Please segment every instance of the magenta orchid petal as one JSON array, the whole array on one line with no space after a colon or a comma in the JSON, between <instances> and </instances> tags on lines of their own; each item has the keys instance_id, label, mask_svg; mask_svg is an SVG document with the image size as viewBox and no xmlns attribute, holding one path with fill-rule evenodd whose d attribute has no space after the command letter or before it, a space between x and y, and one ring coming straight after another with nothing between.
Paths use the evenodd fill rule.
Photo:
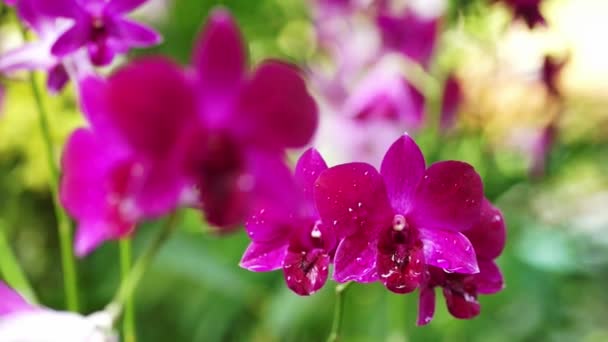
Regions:
<instances>
[{"instance_id":1,"label":"magenta orchid petal","mask_svg":"<svg viewBox=\"0 0 608 342\"><path fill-rule=\"evenodd\" d=\"M314 100L308 92L304 80L298 71L293 66L275 61L267 61L258 67L251 79L247 83L240 98L238 114L242 114L238 118L239 125L238 130L249 139L249 143L274 148L293 148L305 146L311 139L316 129L318 121L318 110Z\"/></svg>"},{"instance_id":2,"label":"magenta orchid petal","mask_svg":"<svg viewBox=\"0 0 608 342\"><path fill-rule=\"evenodd\" d=\"M504 219L500 210L492 205L488 200L484 198L481 209L481 213L479 221L470 229L463 232L472 244L475 249L478 258L485 260L492 260L498 257L502 252L504 248L506 239L506 231Z\"/></svg>"},{"instance_id":3,"label":"magenta orchid petal","mask_svg":"<svg viewBox=\"0 0 608 342\"><path fill-rule=\"evenodd\" d=\"M435 311L435 307L436 299L434 287L424 286L420 288L419 303L417 323L418 326L423 326L429 324L432 320L434 316Z\"/></svg>"},{"instance_id":4,"label":"magenta orchid petal","mask_svg":"<svg viewBox=\"0 0 608 342\"><path fill-rule=\"evenodd\" d=\"M373 282L378 280L378 274L376 270L376 242L370 239L369 235L364 233L361 233L348 237L342 240L337 248L334 260L335 265L333 279L338 282L343 283L349 281L355 281L365 283Z\"/></svg>"},{"instance_id":5,"label":"magenta orchid petal","mask_svg":"<svg viewBox=\"0 0 608 342\"><path fill-rule=\"evenodd\" d=\"M374 167L365 163L350 163L336 166L328 169L321 174L315 183L314 196L320 216L324 222L333 224L339 237L345 237L361 231L373 232L390 225L393 215L392 209L388 200L384 183L382 177Z\"/></svg>"},{"instance_id":6,"label":"magenta orchid petal","mask_svg":"<svg viewBox=\"0 0 608 342\"><path fill-rule=\"evenodd\" d=\"M254 210L245 223L245 229L247 233L252 241L264 244L275 243L278 241L286 245L288 243L291 226L288 215L283 211L271 205L267 206L261 207Z\"/></svg>"},{"instance_id":7,"label":"magenta orchid petal","mask_svg":"<svg viewBox=\"0 0 608 342\"><path fill-rule=\"evenodd\" d=\"M241 260L239 265L243 268L256 272L265 272L280 269L283 265L283 261L287 254L288 244L260 243L252 242L246 250Z\"/></svg>"},{"instance_id":8,"label":"magenta orchid petal","mask_svg":"<svg viewBox=\"0 0 608 342\"><path fill-rule=\"evenodd\" d=\"M421 151L413 139L406 134L393 143L385 155L381 167L380 171L385 181L389 198L394 209L399 213L406 214L411 211L413 204L414 190L424 175L425 171L425 161Z\"/></svg>"},{"instance_id":9,"label":"magenta orchid petal","mask_svg":"<svg viewBox=\"0 0 608 342\"><path fill-rule=\"evenodd\" d=\"M320 153L315 148L310 148L301 155L295 167L295 177L296 181L302 190L307 201L313 204L314 198L313 199L314 184L320 174L328 168L326 163Z\"/></svg>"},{"instance_id":10,"label":"magenta orchid petal","mask_svg":"<svg viewBox=\"0 0 608 342\"><path fill-rule=\"evenodd\" d=\"M425 262L429 265L435 266L450 272L454 272L468 274L478 273L479 269L474 248L464 234L458 232L426 229L419 229L420 239L423 241Z\"/></svg>"},{"instance_id":11,"label":"magenta orchid petal","mask_svg":"<svg viewBox=\"0 0 608 342\"><path fill-rule=\"evenodd\" d=\"M73 18L78 16L82 14L81 7L77 0L55 0L51 1L47 0L33 0L36 8L43 14L50 17L58 17Z\"/></svg>"},{"instance_id":12,"label":"magenta orchid petal","mask_svg":"<svg viewBox=\"0 0 608 342\"><path fill-rule=\"evenodd\" d=\"M479 261L480 273L474 275L477 292L481 294L492 294L496 293L500 291L504 288L504 282L502 274L499 268L494 261Z\"/></svg>"},{"instance_id":13,"label":"magenta orchid petal","mask_svg":"<svg viewBox=\"0 0 608 342\"><path fill-rule=\"evenodd\" d=\"M480 177L470 164L456 161L446 161L433 164L426 170L425 175L415 190L413 210L408 218L413 222L415 226L430 229L442 229L459 231L470 228L479 218L483 195L483 185Z\"/></svg>"},{"instance_id":14,"label":"magenta orchid petal","mask_svg":"<svg viewBox=\"0 0 608 342\"><path fill-rule=\"evenodd\" d=\"M195 48L193 59L193 63L198 74L201 90L201 94L204 98L203 106L212 108L203 108L208 116L225 116L228 103L233 100L245 77L246 63L246 53L240 31L229 13L224 10L214 10L211 14L201 37Z\"/></svg>"},{"instance_id":15,"label":"magenta orchid petal","mask_svg":"<svg viewBox=\"0 0 608 342\"><path fill-rule=\"evenodd\" d=\"M108 110L109 120L131 147L147 156L157 158L168 156L182 136L185 127L190 126L196 119L196 106L194 94L185 76L180 68L171 61L161 58L147 58L130 64L110 77L107 92Z\"/></svg>"},{"instance_id":16,"label":"magenta orchid petal","mask_svg":"<svg viewBox=\"0 0 608 342\"><path fill-rule=\"evenodd\" d=\"M89 38L90 32L90 28L83 24L77 23L72 27L60 36L57 40L53 45L51 49L52 54L58 57L64 57L74 52L87 44Z\"/></svg>"},{"instance_id":17,"label":"magenta orchid petal","mask_svg":"<svg viewBox=\"0 0 608 342\"><path fill-rule=\"evenodd\" d=\"M145 3L150 0L112 0L107 3L106 11L117 14L126 13L130 12L136 9Z\"/></svg>"},{"instance_id":18,"label":"magenta orchid petal","mask_svg":"<svg viewBox=\"0 0 608 342\"><path fill-rule=\"evenodd\" d=\"M62 157L62 165L63 175L60 186L60 199L67 212L80 222L75 242L77 253L80 257L86 255L105 240L122 238L130 233L139 214L132 200L127 197L129 180L133 174L133 164L129 159L127 151L113 144L108 144L86 129L79 129L73 133L69 139Z\"/></svg>"},{"instance_id":19,"label":"magenta orchid petal","mask_svg":"<svg viewBox=\"0 0 608 342\"><path fill-rule=\"evenodd\" d=\"M26 301L21 295L11 288L6 284L0 280L0 318L16 313L34 311L39 309Z\"/></svg>"},{"instance_id":20,"label":"magenta orchid petal","mask_svg":"<svg viewBox=\"0 0 608 342\"><path fill-rule=\"evenodd\" d=\"M313 249L309 251L289 250L284 260L283 267L284 277L289 288L294 292L299 295L305 296L313 294L319 290L327 281L330 258L324 250L320 249Z\"/></svg>"},{"instance_id":21,"label":"magenta orchid petal","mask_svg":"<svg viewBox=\"0 0 608 342\"><path fill-rule=\"evenodd\" d=\"M147 47L156 45L162 42L162 36L153 29L141 24L126 19L116 20L116 26L115 30L123 42L130 47Z\"/></svg>"},{"instance_id":22,"label":"magenta orchid petal","mask_svg":"<svg viewBox=\"0 0 608 342\"><path fill-rule=\"evenodd\" d=\"M59 64L49 70L48 74L47 83L47 87L50 93L55 94L59 93L66 85L69 81L69 76L65 68L62 64Z\"/></svg>"},{"instance_id":23,"label":"magenta orchid petal","mask_svg":"<svg viewBox=\"0 0 608 342\"><path fill-rule=\"evenodd\" d=\"M476 317L480 312L480 305L477 298L477 294L467 292L467 289L456 289L449 287L444 287L443 292L449 312L455 317L461 319L470 319Z\"/></svg>"}]
</instances>

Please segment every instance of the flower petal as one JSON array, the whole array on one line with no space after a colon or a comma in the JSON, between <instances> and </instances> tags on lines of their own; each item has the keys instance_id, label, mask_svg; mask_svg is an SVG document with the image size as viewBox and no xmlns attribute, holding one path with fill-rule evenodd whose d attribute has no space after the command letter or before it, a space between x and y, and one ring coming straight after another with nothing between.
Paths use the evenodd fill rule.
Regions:
<instances>
[{"instance_id":1,"label":"flower petal","mask_svg":"<svg viewBox=\"0 0 608 342\"><path fill-rule=\"evenodd\" d=\"M328 271L330 259L326 252L320 249L314 249L310 251L294 251L290 250L285 258L283 269L286 282L289 288L298 295L305 296L310 295L318 291L326 282L328 275Z\"/></svg>"},{"instance_id":2,"label":"flower petal","mask_svg":"<svg viewBox=\"0 0 608 342\"><path fill-rule=\"evenodd\" d=\"M311 203L313 203L313 196L314 184L320 174L328 168L326 163L320 153L315 148L310 148L301 155L295 167L295 178L298 184L303 190L305 198Z\"/></svg>"},{"instance_id":3,"label":"flower petal","mask_svg":"<svg viewBox=\"0 0 608 342\"><path fill-rule=\"evenodd\" d=\"M361 233L346 238L338 245L334 259L335 265L333 279L338 282L343 283L349 281L355 281L365 283L373 282L378 280L378 274L376 270L376 241L370 239L366 234Z\"/></svg>"},{"instance_id":4,"label":"flower petal","mask_svg":"<svg viewBox=\"0 0 608 342\"><path fill-rule=\"evenodd\" d=\"M420 239L423 241L425 261L427 264L441 268L449 272L453 272L467 274L471 274L479 272L477 261L474 248L464 234L458 232L427 229L419 229Z\"/></svg>"},{"instance_id":5,"label":"flower petal","mask_svg":"<svg viewBox=\"0 0 608 342\"><path fill-rule=\"evenodd\" d=\"M372 235L380 229L390 225L393 215L393 211L389 203L383 179L373 166L363 163L350 163L336 166L328 169L321 174L315 183L314 198L322 220L328 224L334 224L338 238L349 236L359 232L368 232Z\"/></svg>"},{"instance_id":6,"label":"flower petal","mask_svg":"<svg viewBox=\"0 0 608 342\"><path fill-rule=\"evenodd\" d=\"M387 192L392 205L395 210L402 214L406 214L411 211L413 204L412 202L415 188L422 178L425 171L425 161L421 151L412 138L406 134L393 143L384 157L381 167L381 173L386 183Z\"/></svg>"},{"instance_id":7,"label":"flower petal","mask_svg":"<svg viewBox=\"0 0 608 342\"><path fill-rule=\"evenodd\" d=\"M46 44L41 41L35 41L24 45L15 49L6 52L0 55L0 72L5 73L9 73L22 70L43 70L51 67L57 63L57 58L51 55Z\"/></svg>"},{"instance_id":8,"label":"flower petal","mask_svg":"<svg viewBox=\"0 0 608 342\"><path fill-rule=\"evenodd\" d=\"M480 305L477 299L477 295L463 291L457 291L449 287L444 287L443 292L449 312L455 317L461 319L471 319L480 314Z\"/></svg>"},{"instance_id":9,"label":"flower petal","mask_svg":"<svg viewBox=\"0 0 608 342\"><path fill-rule=\"evenodd\" d=\"M75 255L81 258L86 256L107 241L120 239L129 236L132 232L134 228L133 224L126 222L114 222L107 220L101 220L89 222L85 220L78 225L75 235L74 244Z\"/></svg>"},{"instance_id":10,"label":"flower petal","mask_svg":"<svg viewBox=\"0 0 608 342\"><path fill-rule=\"evenodd\" d=\"M77 0L55 0L51 1L45 0L31 0L35 3L35 8L42 14L49 17L59 17L74 18L82 13L82 9Z\"/></svg>"},{"instance_id":11,"label":"flower petal","mask_svg":"<svg viewBox=\"0 0 608 342\"><path fill-rule=\"evenodd\" d=\"M115 26L116 34L130 47L147 47L156 45L162 43L162 36L152 28L126 19L120 19L115 22Z\"/></svg>"},{"instance_id":12,"label":"flower petal","mask_svg":"<svg viewBox=\"0 0 608 342\"><path fill-rule=\"evenodd\" d=\"M432 320L434 316L436 299L435 298L435 292L434 287L424 286L420 288L419 303L417 323L418 326L423 326L429 324Z\"/></svg>"},{"instance_id":13,"label":"flower petal","mask_svg":"<svg viewBox=\"0 0 608 342\"><path fill-rule=\"evenodd\" d=\"M106 6L105 10L111 13L118 14L131 12L148 1L149 0L110 0Z\"/></svg>"},{"instance_id":14,"label":"flower petal","mask_svg":"<svg viewBox=\"0 0 608 342\"><path fill-rule=\"evenodd\" d=\"M283 261L287 254L288 244L258 243L252 242L246 250L240 262L240 267L256 272L264 272L276 270L283 266Z\"/></svg>"},{"instance_id":15,"label":"flower petal","mask_svg":"<svg viewBox=\"0 0 608 342\"><path fill-rule=\"evenodd\" d=\"M251 80L246 85L240 97L236 121L238 125L237 130L248 139L251 144L282 148L289 147L293 148L305 146L311 139L316 129L318 121L318 111L315 101L308 92L304 80L296 68L290 65L275 61L267 61L258 67Z\"/></svg>"},{"instance_id":16,"label":"flower petal","mask_svg":"<svg viewBox=\"0 0 608 342\"><path fill-rule=\"evenodd\" d=\"M470 228L479 218L483 195L483 185L479 175L469 164L456 161L445 161L433 164L426 170L425 175L415 190L414 199L414 207L408 219L412 220L415 226L431 229L443 229L459 231Z\"/></svg>"},{"instance_id":17,"label":"flower petal","mask_svg":"<svg viewBox=\"0 0 608 342\"><path fill-rule=\"evenodd\" d=\"M193 59L193 64L196 68L200 79L201 93L208 101L219 102L221 106L223 101L229 101L240 87L245 75L246 61L246 54L243 41L238 28L228 11L220 9L212 12L195 49ZM208 108L209 114L213 114L214 108Z\"/></svg>"},{"instance_id":18,"label":"flower petal","mask_svg":"<svg viewBox=\"0 0 608 342\"><path fill-rule=\"evenodd\" d=\"M499 268L494 261L480 261L479 264L480 269L480 273L473 275L476 287L478 293L483 294L492 294L496 293L500 291L504 288L504 282L503 277Z\"/></svg>"},{"instance_id":19,"label":"flower petal","mask_svg":"<svg viewBox=\"0 0 608 342\"><path fill-rule=\"evenodd\" d=\"M37 310L37 308L29 303L16 291L11 288L6 284L0 280L0 319L9 315L20 312L25 312Z\"/></svg>"},{"instance_id":20,"label":"flower petal","mask_svg":"<svg viewBox=\"0 0 608 342\"><path fill-rule=\"evenodd\" d=\"M196 121L196 102L191 86L180 67L167 59L158 57L144 59L131 63L110 77L107 90L107 99L109 107L107 113L112 124L125 140L137 151L154 158L166 158L184 134Z\"/></svg>"},{"instance_id":21,"label":"flower petal","mask_svg":"<svg viewBox=\"0 0 608 342\"><path fill-rule=\"evenodd\" d=\"M90 34L90 27L87 25L81 23L77 23L61 35L53 45L51 49L52 54L60 58L64 57L74 52L87 44Z\"/></svg>"},{"instance_id":22,"label":"flower petal","mask_svg":"<svg viewBox=\"0 0 608 342\"><path fill-rule=\"evenodd\" d=\"M481 213L479 221L470 229L463 232L472 244L479 259L488 260L492 260L498 257L502 252L504 248L506 239L506 229L504 219L500 210L492 205L488 200L484 198L481 208Z\"/></svg>"},{"instance_id":23,"label":"flower petal","mask_svg":"<svg viewBox=\"0 0 608 342\"><path fill-rule=\"evenodd\" d=\"M62 64L57 64L56 66L49 70L48 74L47 83L47 87L50 93L54 94L58 94L65 86L69 80L69 76L65 68Z\"/></svg>"},{"instance_id":24,"label":"flower petal","mask_svg":"<svg viewBox=\"0 0 608 342\"><path fill-rule=\"evenodd\" d=\"M253 214L250 215L245 224L245 229L250 239L258 243L265 243L263 244L274 243L280 240L283 244L287 244L289 240L289 236L292 229L293 222L291 222L289 213L286 213L279 209L278 209L271 205L264 205L253 210Z\"/></svg>"}]
</instances>

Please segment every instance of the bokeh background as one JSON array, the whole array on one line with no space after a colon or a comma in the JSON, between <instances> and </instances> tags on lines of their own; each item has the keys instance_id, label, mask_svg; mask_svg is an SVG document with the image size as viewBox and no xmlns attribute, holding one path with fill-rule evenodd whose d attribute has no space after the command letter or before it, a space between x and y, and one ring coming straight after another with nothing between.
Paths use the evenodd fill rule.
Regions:
<instances>
[{"instance_id":1,"label":"bokeh background","mask_svg":"<svg viewBox=\"0 0 608 342\"><path fill-rule=\"evenodd\" d=\"M507 248L498 261L506 280L506 289L499 294L481 297L482 314L470 322L451 318L439 294L436 318L428 327L415 327L417 294L395 295L379 284L351 286L346 296L342 341L608 341L608 111L608 0L546 0L541 7L549 26L530 30L522 23L512 22L510 12L503 6L479 0L453 0L449 3L431 73L439 79L453 70L460 78L465 97L456 128L448 135L438 136L435 129L423 129L415 135L428 160L457 159L472 163L484 179L486 195L504 211L508 229ZM281 273L251 273L237 266L248 241L244 232L223 236L215 235L198 212L188 212L177 234L168 242L145 277L136 296L138 340L144 341L323 341L331 328L335 283L329 282L322 291L311 297L298 297L286 288ZM55 308L63 308L62 275L43 145L39 132L31 93L24 77L0 80L7 88L6 102L0 112L0 228L33 283L43 303ZM230 1L156 0L135 15L159 29L166 39L162 46L136 54L165 54L187 64L193 43L211 8L219 3L232 11L248 42L250 63L276 56L303 65L322 57L316 45L307 0L236 0ZM118 245L110 242L77 264L85 313L101 309L111 299L119 281ZM71 88L59 97L46 97L59 154L61 145L70 131L84 122L75 109L75 95ZM557 136L542 176L530 177L531 137L556 116ZM547 53L568 60L557 82L563 98L556 104L537 77ZM0 18L0 52L21 42L13 17L6 11ZM159 226L151 221L135 236L135 255Z\"/></svg>"}]
</instances>

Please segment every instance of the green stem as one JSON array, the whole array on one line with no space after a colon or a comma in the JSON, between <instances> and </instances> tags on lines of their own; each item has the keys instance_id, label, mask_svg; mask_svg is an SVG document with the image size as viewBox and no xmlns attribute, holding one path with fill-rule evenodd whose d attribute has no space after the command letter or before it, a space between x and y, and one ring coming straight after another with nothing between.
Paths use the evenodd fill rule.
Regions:
<instances>
[{"instance_id":1,"label":"green stem","mask_svg":"<svg viewBox=\"0 0 608 342\"><path fill-rule=\"evenodd\" d=\"M327 339L327 342L335 342L339 340L341 331L342 321L344 302L344 295L346 291L350 286L351 282L342 284L338 284L335 289L336 295L334 314L332 326L331 331Z\"/></svg>"},{"instance_id":2,"label":"green stem","mask_svg":"<svg viewBox=\"0 0 608 342\"><path fill-rule=\"evenodd\" d=\"M175 229L179 220L179 216L177 213L173 213L161 229L160 233L155 238L135 263L126 277L122 280L119 288L113 300L108 306L106 310L111 312L115 316L112 318L117 319L122 313L123 309L133 294L145 272L148 269L154 258L164 243Z\"/></svg>"},{"instance_id":3,"label":"green stem","mask_svg":"<svg viewBox=\"0 0 608 342\"><path fill-rule=\"evenodd\" d=\"M123 320L123 337L125 342L136 342L136 334L135 311L134 300L133 296L129 296L126 300L125 305L125 310ZM132 260L132 242L131 238L126 238L119 241L121 273L121 281L124 282L127 278L131 268Z\"/></svg>"},{"instance_id":4,"label":"green stem","mask_svg":"<svg viewBox=\"0 0 608 342\"><path fill-rule=\"evenodd\" d=\"M7 227L4 221L0 220L0 272L7 283L9 285L23 295L32 303L37 303L37 298L33 289L30 284L21 267L7 240L6 233L6 229Z\"/></svg>"},{"instance_id":5,"label":"green stem","mask_svg":"<svg viewBox=\"0 0 608 342\"><path fill-rule=\"evenodd\" d=\"M51 174L50 181L50 187L57 224L60 245L61 259L63 272L66 303L68 310L73 311L78 311L78 289L76 273L76 266L72 246L72 239L70 221L60 204L58 198L58 194L59 172L54 152L51 131L48 119L48 114L43 102L41 93L37 85L35 74L32 71L29 76L29 81L37 109L38 114L39 124L46 150L48 167Z\"/></svg>"}]
</instances>

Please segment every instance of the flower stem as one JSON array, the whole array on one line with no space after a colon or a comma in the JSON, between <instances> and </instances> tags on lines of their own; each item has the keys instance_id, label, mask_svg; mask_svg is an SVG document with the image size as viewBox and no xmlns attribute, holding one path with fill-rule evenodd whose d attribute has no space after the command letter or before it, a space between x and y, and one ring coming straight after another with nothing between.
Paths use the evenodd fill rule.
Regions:
<instances>
[{"instance_id":1,"label":"flower stem","mask_svg":"<svg viewBox=\"0 0 608 342\"><path fill-rule=\"evenodd\" d=\"M341 331L343 311L344 301L344 295L346 291L350 286L351 282L342 284L338 284L335 289L336 295L334 314L332 326L331 331L327 339L327 342L335 342L339 340Z\"/></svg>"},{"instance_id":2,"label":"flower stem","mask_svg":"<svg viewBox=\"0 0 608 342\"><path fill-rule=\"evenodd\" d=\"M71 311L78 311L78 289L76 273L76 266L72 246L72 240L70 223L69 219L59 203L58 195L59 171L56 161L53 145L51 131L48 119L48 114L42 100L42 96L37 84L35 74L30 71L29 80L37 109L40 128L45 146L49 171L51 173L50 180L50 187L57 224L59 237L64 283L64 288L67 308Z\"/></svg>"},{"instance_id":3,"label":"flower stem","mask_svg":"<svg viewBox=\"0 0 608 342\"><path fill-rule=\"evenodd\" d=\"M126 342L136 342L136 334L135 311L134 300L133 296L129 296L126 300L125 305L123 321L123 340ZM121 272L121 281L125 281L128 277L132 262L132 242L131 238L127 238L120 240L119 245Z\"/></svg>"},{"instance_id":4,"label":"flower stem","mask_svg":"<svg viewBox=\"0 0 608 342\"><path fill-rule=\"evenodd\" d=\"M123 309L133 294L145 272L148 269L154 258L164 243L175 229L179 220L179 214L175 211L168 219L161 229L159 233L135 263L128 274L124 277L116 294L112 302L108 305L106 310L112 312L114 320L118 319L122 313Z\"/></svg>"},{"instance_id":5,"label":"flower stem","mask_svg":"<svg viewBox=\"0 0 608 342\"><path fill-rule=\"evenodd\" d=\"M37 298L17 259L8 243L6 235L6 230L7 226L3 220L0 220L0 272L8 284L9 285L27 298L31 303L37 303Z\"/></svg>"}]
</instances>

